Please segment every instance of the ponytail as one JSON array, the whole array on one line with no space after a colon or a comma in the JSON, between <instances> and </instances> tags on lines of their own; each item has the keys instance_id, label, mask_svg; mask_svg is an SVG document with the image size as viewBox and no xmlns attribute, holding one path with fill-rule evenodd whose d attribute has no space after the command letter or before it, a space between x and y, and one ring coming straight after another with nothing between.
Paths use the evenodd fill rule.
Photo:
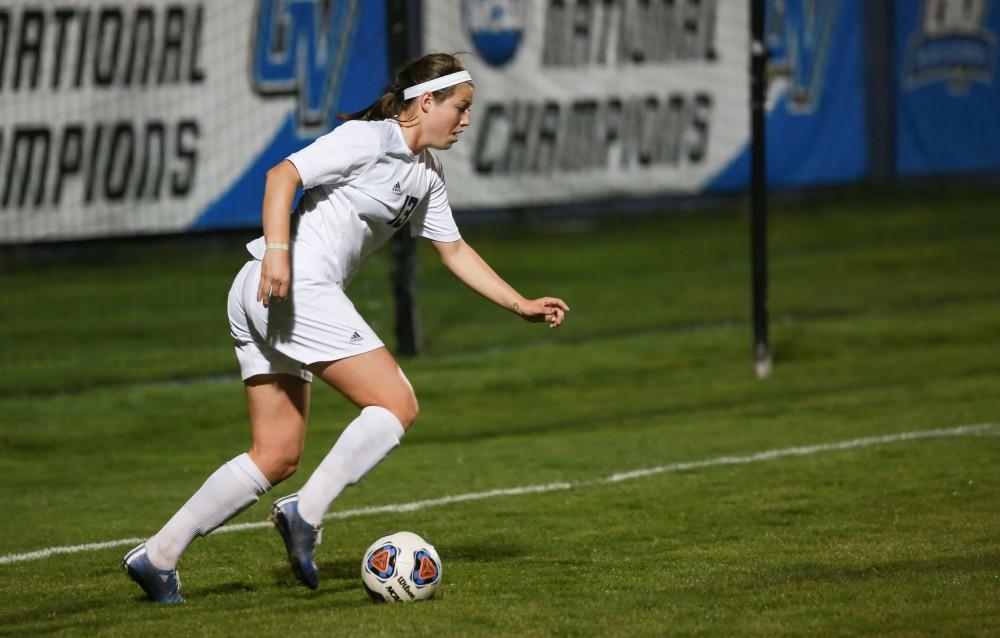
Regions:
<instances>
[{"instance_id":1,"label":"ponytail","mask_svg":"<svg viewBox=\"0 0 1000 638\"><path fill-rule=\"evenodd\" d=\"M395 90L395 87L390 87L374 102L364 109L351 113L341 113L337 115L338 119L345 121L357 120L372 121L391 119L398 117L405 105L402 98L403 88Z\"/></svg>"}]
</instances>

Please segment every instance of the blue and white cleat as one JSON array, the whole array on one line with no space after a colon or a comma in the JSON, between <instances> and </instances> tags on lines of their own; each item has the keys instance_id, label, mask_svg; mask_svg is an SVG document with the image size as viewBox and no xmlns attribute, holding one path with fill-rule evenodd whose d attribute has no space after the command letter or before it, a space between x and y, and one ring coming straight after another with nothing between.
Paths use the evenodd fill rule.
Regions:
<instances>
[{"instance_id":1,"label":"blue and white cleat","mask_svg":"<svg viewBox=\"0 0 1000 638\"><path fill-rule=\"evenodd\" d=\"M321 543L322 527L311 525L300 516L298 510L298 494L293 494L276 500L269 518L283 539L293 573L305 585L312 589L317 589L319 581L317 568L314 557L315 547Z\"/></svg>"},{"instance_id":2,"label":"blue and white cleat","mask_svg":"<svg viewBox=\"0 0 1000 638\"><path fill-rule=\"evenodd\" d=\"M136 582L145 592L151 601L166 604L171 604L185 602L179 592L181 585L177 570L162 570L155 567L148 559L145 543L142 543L126 554L122 561L122 566L129 578Z\"/></svg>"}]
</instances>

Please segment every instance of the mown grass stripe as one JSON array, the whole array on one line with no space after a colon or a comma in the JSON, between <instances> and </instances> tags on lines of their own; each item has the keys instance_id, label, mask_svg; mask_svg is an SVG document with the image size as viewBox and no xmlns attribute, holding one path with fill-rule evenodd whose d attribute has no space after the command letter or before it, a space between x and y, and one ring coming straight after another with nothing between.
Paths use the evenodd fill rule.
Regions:
<instances>
[{"instance_id":1,"label":"mown grass stripe","mask_svg":"<svg viewBox=\"0 0 1000 638\"><path fill-rule=\"evenodd\" d=\"M792 456L804 456L898 442L948 437L971 436L991 433L996 424L984 423L953 427L858 438L839 442L775 449L742 456L726 456L690 462L682 462L618 473L599 479L571 482L561 482L492 490L403 503L361 508L330 513L325 519L342 519L376 514L409 512L457 503L506 496L513 496L611 484L666 473L726 465L746 464L769 461ZM99 550L140 543L145 539L127 538L79 545L54 547L25 553L11 554L0 557L0 565L38 560L59 554L68 554ZM224 526L213 533L228 533L270 527L270 522L252 522Z\"/></svg>"}]
</instances>

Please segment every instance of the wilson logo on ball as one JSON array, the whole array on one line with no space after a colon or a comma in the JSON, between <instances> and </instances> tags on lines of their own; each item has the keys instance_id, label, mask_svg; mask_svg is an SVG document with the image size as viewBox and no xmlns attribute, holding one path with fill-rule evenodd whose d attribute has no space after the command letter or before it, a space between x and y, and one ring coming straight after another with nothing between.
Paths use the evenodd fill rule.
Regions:
<instances>
[{"instance_id":1,"label":"wilson logo on ball","mask_svg":"<svg viewBox=\"0 0 1000 638\"><path fill-rule=\"evenodd\" d=\"M395 574L396 568L396 560L398 553L397 548L389 544L382 547L371 552L366 562L366 567L370 573L383 580L390 578Z\"/></svg>"}]
</instances>

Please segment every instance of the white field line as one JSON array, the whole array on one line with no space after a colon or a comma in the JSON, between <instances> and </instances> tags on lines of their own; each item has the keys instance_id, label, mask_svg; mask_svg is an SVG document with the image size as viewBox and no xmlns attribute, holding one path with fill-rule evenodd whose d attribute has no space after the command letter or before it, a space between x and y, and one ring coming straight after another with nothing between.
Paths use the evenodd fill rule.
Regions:
<instances>
[{"instance_id":1,"label":"white field line","mask_svg":"<svg viewBox=\"0 0 1000 638\"><path fill-rule=\"evenodd\" d=\"M412 502L369 507L330 513L325 519L342 519L375 514L408 512L456 503L505 496L512 496L611 484L659 474L725 465L745 464L768 461L791 456L802 456L913 440L995 434L995 424L986 423L948 428L909 432L860 438L831 443L776 449L743 456L724 456L699 461L683 462L613 474L604 478L572 482L559 482L462 494ZM0 565L37 560L59 554L69 554L137 544L145 540L141 538L123 539L69 546L54 547L30 552L0 556ZM212 533L227 533L269 527L271 523L263 521L223 526Z\"/></svg>"}]
</instances>

